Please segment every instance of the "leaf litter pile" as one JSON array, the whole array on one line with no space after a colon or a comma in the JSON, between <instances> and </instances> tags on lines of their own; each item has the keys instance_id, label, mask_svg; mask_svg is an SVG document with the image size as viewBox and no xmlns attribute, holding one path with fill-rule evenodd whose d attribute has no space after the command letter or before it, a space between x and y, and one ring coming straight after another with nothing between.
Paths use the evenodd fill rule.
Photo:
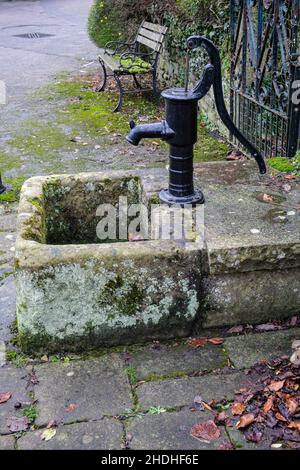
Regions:
<instances>
[{"instance_id":1,"label":"leaf litter pile","mask_svg":"<svg viewBox=\"0 0 300 470\"><path fill-rule=\"evenodd\" d=\"M231 406L227 404L220 412L219 405L214 401L207 404L202 401L200 396L195 397L194 404L196 410L207 409L214 413L214 419L194 425L191 430L191 435L195 438L208 442L218 440L221 434L219 427L224 426L237 429L243 432L246 441L258 444L265 440L274 448L286 447L300 449L300 367L290 362L288 357L284 356L270 361L262 361L246 371L247 376L255 379L248 388L242 388L235 392L235 399ZM229 440L220 444L219 449L224 450L231 450L235 447Z\"/></svg>"},{"instance_id":2,"label":"leaf litter pile","mask_svg":"<svg viewBox=\"0 0 300 470\"><path fill-rule=\"evenodd\" d=\"M249 389L242 389L237 392L235 396L235 401L232 407L232 414L239 417L235 427L244 430L246 440L253 442L258 443L262 440L266 432L271 439L273 444L279 441L283 441L293 448L300 448L300 367L294 364L290 363L289 358L284 356L278 359L275 359L269 362L265 361L258 364L248 371L248 374L255 372L259 377L255 384Z\"/></svg>"}]
</instances>

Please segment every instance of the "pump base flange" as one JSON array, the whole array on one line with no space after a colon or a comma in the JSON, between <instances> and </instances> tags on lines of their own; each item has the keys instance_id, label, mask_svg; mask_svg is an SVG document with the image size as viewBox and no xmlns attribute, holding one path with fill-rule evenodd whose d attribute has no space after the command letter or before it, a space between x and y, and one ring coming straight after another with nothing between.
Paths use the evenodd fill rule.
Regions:
<instances>
[{"instance_id":1,"label":"pump base flange","mask_svg":"<svg viewBox=\"0 0 300 470\"><path fill-rule=\"evenodd\" d=\"M204 195L202 191L198 189L195 190L193 194L189 196L179 197L174 196L170 194L169 190L165 189L167 190L162 190L159 194L160 201L164 203L164 204L173 205L178 205L182 206L186 205L190 205L194 206L199 204L203 204L205 203L205 199Z\"/></svg>"}]
</instances>

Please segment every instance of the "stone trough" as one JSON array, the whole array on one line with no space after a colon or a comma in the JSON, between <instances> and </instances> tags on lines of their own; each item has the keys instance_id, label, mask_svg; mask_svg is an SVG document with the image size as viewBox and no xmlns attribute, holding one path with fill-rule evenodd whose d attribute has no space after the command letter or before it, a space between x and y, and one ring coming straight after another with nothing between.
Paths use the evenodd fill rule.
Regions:
<instances>
[{"instance_id":1,"label":"stone trough","mask_svg":"<svg viewBox=\"0 0 300 470\"><path fill-rule=\"evenodd\" d=\"M268 177L258 177L252 163L231 163L222 162L197 165L195 177L205 191L207 202L203 209L204 225L194 226L192 235L181 240L162 240L151 236L148 240L132 242L126 239L105 243L97 238L97 208L102 204L117 205L120 199L126 197L129 205L142 202L148 207L157 202L157 192L167 186L167 171L159 169L147 171L95 173L30 178L23 186L20 201L16 250L17 314L20 342L25 351L37 351L86 350L100 346L126 344L147 340L189 336L195 331L244 323L258 323L291 316L300 310L300 283L299 186L295 183L287 195L270 186ZM272 195L272 199L264 198L264 194Z\"/></svg>"}]
</instances>

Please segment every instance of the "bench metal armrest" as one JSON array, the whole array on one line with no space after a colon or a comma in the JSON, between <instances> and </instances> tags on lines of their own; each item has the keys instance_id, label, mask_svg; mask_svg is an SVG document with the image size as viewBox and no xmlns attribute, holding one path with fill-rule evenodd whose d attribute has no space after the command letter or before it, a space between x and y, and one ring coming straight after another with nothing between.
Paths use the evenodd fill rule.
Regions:
<instances>
[{"instance_id":1,"label":"bench metal armrest","mask_svg":"<svg viewBox=\"0 0 300 470\"><path fill-rule=\"evenodd\" d=\"M133 51L135 47L135 42L131 43L127 43L119 41L109 41L105 46L105 53L109 55L114 55L120 53L122 50Z\"/></svg>"}]
</instances>

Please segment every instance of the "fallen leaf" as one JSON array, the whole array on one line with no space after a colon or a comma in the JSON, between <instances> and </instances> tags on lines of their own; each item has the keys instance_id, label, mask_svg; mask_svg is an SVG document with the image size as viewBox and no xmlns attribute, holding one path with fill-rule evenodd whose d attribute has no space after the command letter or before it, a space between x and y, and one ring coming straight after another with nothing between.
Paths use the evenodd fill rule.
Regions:
<instances>
[{"instance_id":1,"label":"fallen leaf","mask_svg":"<svg viewBox=\"0 0 300 470\"><path fill-rule=\"evenodd\" d=\"M265 193L264 195L263 193L263 198L262 198L264 202L272 203L274 202L274 198L270 195Z\"/></svg>"},{"instance_id":2,"label":"fallen leaf","mask_svg":"<svg viewBox=\"0 0 300 470\"><path fill-rule=\"evenodd\" d=\"M275 443L271 445L271 448L275 449L279 449L282 448L283 444L281 443Z\"/></svg>"},{"instance_id":3,"label":"fallen leaf","mask_svg":"<svg viewBox=\"0 0 300 470\"><path fill-rule=\"evenodd\" d=\"M273 381L268 385L268 389L271 391L276 392L282 389L285 383L285 380L281 380L283 381Z\"/></svg>"},{"instance_id":4,"label":"fallen leaf","mask_svg":"<svg viewBox=\"0 0 300 470\"><path fill-rule=\"evenodd\" d=\"M274 402L274 398L273 396L269 396L269 397L263 407L263 409L264 413L268 413L273 407Z\"/></svg>"},{"instance_id":5,"label":"fallen leaf","mask_svg":"<svg viewBox=\"0 0 300 470\"><path fill-rule=\"evenodd\" d=\"M290 319L289 324L291 326L296 326L298 322L298 316L294 316Z\"/></svg>"},{"instance_id":6,"label":"fallen leaf","mask_svg":"<svg viewBox=\"0 0 300 470\"><path fill-rule=\"evenodd\" d=\"M56 434L57 430L54 428L48 428L43 431L41 435L41 440L48 441L53 438Z\"/></svg>"},{"instance_id":7,"label":"fallen leaf","mask_svg":"<svg viewBox=\"0 0 300 470\"><path fill-rule=\"evenodd\" d=\"M292 344L292 349L296 349L294 350L300 349L300 340L294 340Z\"/></svg>"},{"instance_id":8,"label":"fallen leaf","mask_svg":"<svg viewBox=\"0 0 300 470\"><path fill-rule=\"evenodd\" d=\"M300 433L300 422L296 422L292 421L288 426L288 428L297 429Z\"/></svg>"},{"instance_id":9,"label":"fallen leaf","mask_svg":"<svg viewBox=\"0 0 300 470\"><path fill-rule=\"evenodd\" d=\"M7 426L10 430L12 432L18 432L27 430L27 429L29 426L29 419L25 416L23 417L9 417L7 420Z\"/></svg>"},{"instance_id":10,"label":"fallen leaf","mask_svg":"<svg viewBox=\"0 0 300 470\"><path fill-rule=\"evenodd\" d=\"M207 344L208 341L207 338L194 338L190 340L189 339L188 345L191 347L196 347L194 348L202 347Z\"/></svg>"},{"instance_id":11,"label":"fallen leaf","mask_svg":"<svg viewBox=\"0 0 300 470\"><path fill-rule=\"evenodd\" d=\"M227 334L238 334L243 332L244 330L244 326L242 325L238 325L240 326L236 326L231 328L227 331Z\"/></svg>"},{"instance_id":12,"label":"fallen leaf","mask_svg":"<svg viewBox=\"0 0 300 470\"><path fill-rule=\"evenodd\" d=\"M233 415L242 415L246 409L246 408L245 404L237 402L232 405L231 410Z\"/></svg>"},{"instance_id":13,"label":"fallen leaf","mask_svg":"<svg viewBox=\"0 0 300 470\"><path fill-rule=\"evenodd\" d=\"M219 345L223 343L225 340L222 338L211 338L207 340L209 341L207 342L209 342L215 345Z\"/></svg>"},{"instance_id":14,"label":"fallen leaf","mask_svg":"<svg viewBox=\"0 0 300 470\"><path fill-rule=\"evenodd\" d=\"M243 415L240 419L236 425L237 429L242 429L247 427L255 421L255 417L254 415L250 413L250 414Z\"/></svg>"},{"instance_id":15,"label":"fallen leaf","mask_svg":"<svg viewBox=\"0 0 300 470\"><path fill-rule=\"evenodd\" d=\"M275 416L279 421L287 422L287 420L281 413L277 412L276 411Z\"/></svg>"},{"instance_id":16,"label":"fallen leaf","mask_svg":"<svg viewBox=\"0 0 300 470\"><path fill-rule=\"evenodd\" d=\"M271 428L272 429L278 424L278 420L275 417L273 413L274 412L269 412L267 415L266 419L266 423L267 427Z\"/></svg>"},{"instance_id":17,"label":"fallen leaf","mask_svg":"<svg viewBox=\"0 0 300 470\"><path fill-rule=\"evenodd\" d=\"M214 420L215 423L220 425L224 425L228 422L229 418L225 411L223 411L221 412L216 414Z\"/></svg>"},{"instance_id":18,"label":"fallen leaf","mask_svg":"<svg viewBox=\"0 0 300 470\"><path fill-rule=\"evenodd\" d=\"M233 444L228 440L227 441L223 441L220 445L218 449L219 450L221 450L225 451L234 450L235 449Z\"/></svg>"},{"instance_id":19,"label":"fallen leaf","mask_svg":"<svg viewBox=\"0 0 300 470\"><path fill-rule=\"evenodd\" d=\"M59 426L58 425L58 424L56 420L50 420L48 424L47 425L47 429L51 428Z\"/></svg>"},{"instance_id":20,"label":"fallen leaf","mask_svg":"<svg viewBox=\"0 0 300 470\"><path fill-rule=\"evenodd\" d=\"M290 175L285 175L284 178L288 180L292 180L296 179L296 176L292 175L288 174Z\"/></svg>"},{"instance_id":21,"label":"fallen leaf","mask_svg":"<svg viewBox=\"0 0 300 470\"><path fill-rule=\"evenodd\" d=\"M296 350L292 355L290 359L290 362L295 365L300 366L300 350Z\"/></svg>"},{"instance_id":22,"label":"fallen leaf","mask_svg":"<svg viewBox=\"0 0 300 470\"><path fill-rule=\"evenodd\" d=\"M1 393L0 396L0 404L5 403L12 397L12 394L9 392L4 392L6 393Z\"/></svg>"},{"instance_id":23,"label":"fallen leaf","mask_svg":"<svg viewBox=\"0 0 300 470\"><path fill-rule=\"evenodd\" d=\"M204 402L203 401L203 405L207 410L212 411L212 407L208 404Z\"/></svg>"},{"instance_id":24,"label":"fallen leaf","mask_svg":"<svg viewBox=\"0 0 300 470\"><path fill-rule=\"evenodd\" d=\"M199 411L204 411L205 407L204 408L204 403L201 396L195 396L193 405L195 410L196 408Z\"/></svg>"},{"instance_id":25,"label":"fallen leaf","mask_svg":"<svg viewBox=\"0 0 300 470\"><path fill-rule=\"evenodd\" d=\"M298 406L298 404L296 400L290 397L285 400L285 404L289 413L291 416L295 414L297 410Z\"/></svg>"},{"instance_id":26,"label":"fallen leaf","mask_svg":"<svg viewBox=\"0 0 300 470\"><path fill-rule=\"evenodd\" d=\"M191 430L191 436L195 438L210 441L219 439L221 433L219 429L216 425L212 420L210 420L205 422L194 425Z\"/></svg>"},{"instance_id":27,"label":"fallen leaf","mask_svg":"<svg viewBox=\"0 0 300 470\"><path fill-rule=\"evenodd\" d=\"M290 192L292 188L292 186L288 184L284 184L282 187L282 189L286 192Z\"/></svg>"},{"instance_id":28,"label":"fallen leaf","mask_svg":"<svg viewBox=\"0 0 300 470\"><path fill-rule=\"evenodd\" d=\"M273 331L279 329L279 327L278 326L273 324L274 323L268 323L266 324L256 325L255 328L256 331L265 332L269 331Z\"/></svg>"},{"instance_id":29,"label":"fallen leaf","mask_svg":"<svg viewBox=\"0 0 300 470\"><path fill-rule=\"evenodd\" d=\"M78 405L76 404L71 404L67 407L66 411L69 412L74 412L78 407Z\"/></svg>"},{"instance_id":30,"label":"fallen leaf","mask_svg":"<svg viewBox=\"0 0 300 470\"><path fill-rule=\"evenodd\" d=\"M261 431L254 426L254 427L248 428L245 433L245 436L246 440L251 442L258 443L262 440L263 434Z\"/></svg>"}]
</instances>

